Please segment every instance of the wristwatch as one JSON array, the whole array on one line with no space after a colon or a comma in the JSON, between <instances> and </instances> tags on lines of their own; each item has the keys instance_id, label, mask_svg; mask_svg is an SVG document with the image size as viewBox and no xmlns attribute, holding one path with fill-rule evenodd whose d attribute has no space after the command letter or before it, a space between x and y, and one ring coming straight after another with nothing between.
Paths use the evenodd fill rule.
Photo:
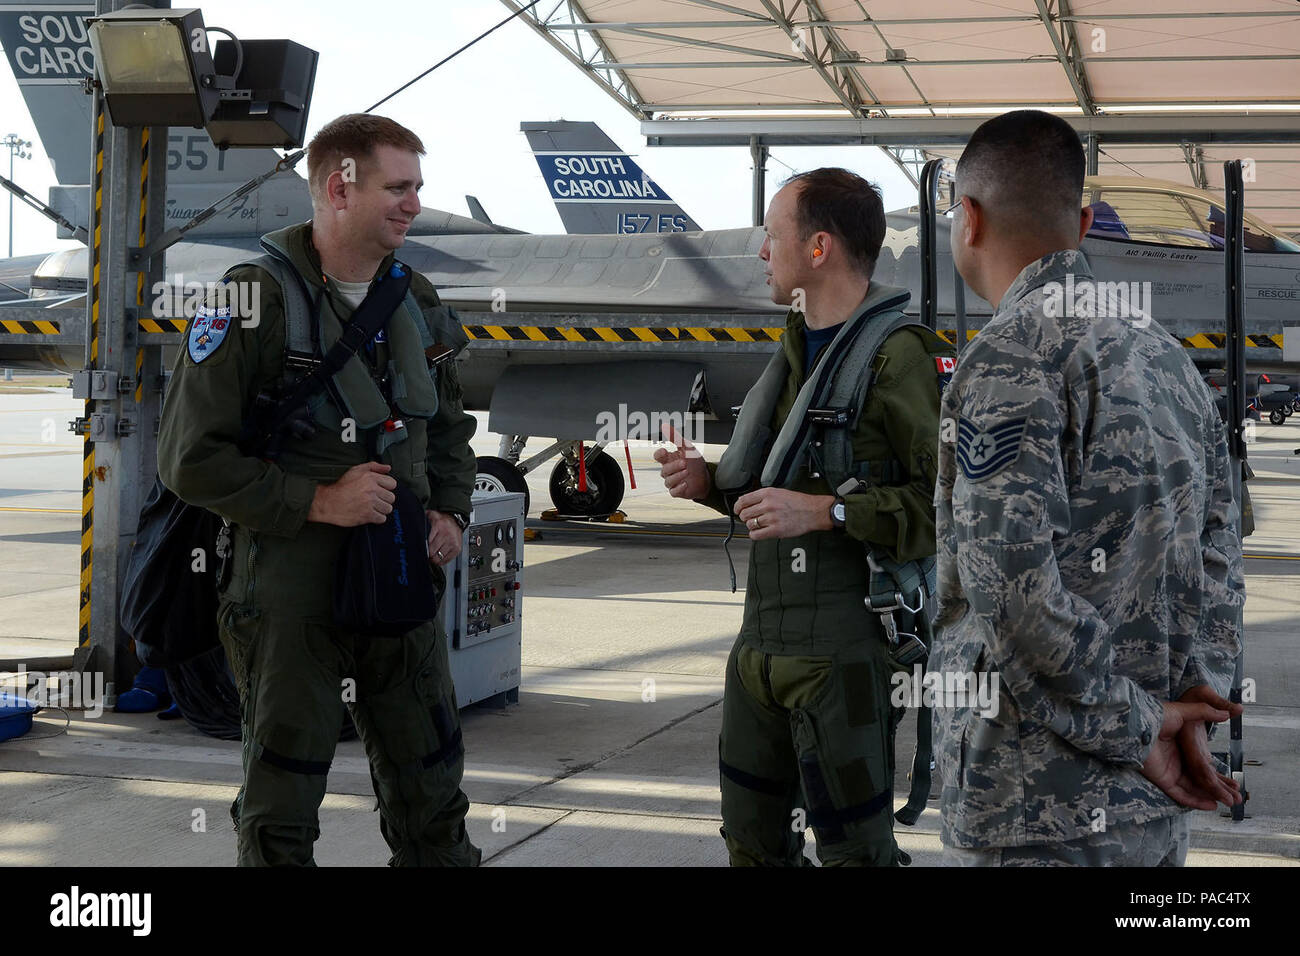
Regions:
<instances>
[{"instance_id":1,"label":"wristwatch","mask_svg":"<svg viewBox=\"0 0 1300 956\"><path fill-rule=\"evenodd\" d=\"M449 511L445 513L451 516L456 522L463 533L469 527L470 521L469 516L459 512Z\"/></svg>"},{"instance_id":2,"label":"wristwatch","mask_svg":"<svg viewBox=\"0 0 1300 956\"><path fill-rule=\"evenodd\" d=\"M833 504L830 509L830 515L832 523L834 529L844 530L846 522L846 507L845 500L841 497L837 496Z\"/></svg>"}]
</instances>

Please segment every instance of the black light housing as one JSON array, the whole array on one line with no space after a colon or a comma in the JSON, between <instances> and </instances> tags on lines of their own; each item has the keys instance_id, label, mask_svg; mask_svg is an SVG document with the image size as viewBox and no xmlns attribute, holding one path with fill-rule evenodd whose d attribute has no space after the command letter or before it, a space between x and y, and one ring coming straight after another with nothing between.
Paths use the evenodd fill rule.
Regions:
<instances>
[{"instance_id":1,"label":"black light housing","mask_svg":"<svg viewBox=\"0 0 1300 956\"><path fill-rule=\"evenodd\" d=\"M235 89L222 94L215 113L207 123L208 134L218 147L239 146L262 146L292 149L303 145L318 56L318 52L290 40L266 39L237 41L219 40L214 47L214 63L219 75L233 76L242 50L242 66L234 81Z\"/></svg>"},{"instance_id":2,"label":"black light housing","mask_svg":"<svg viewBox=\"0 0 1300 956\"><path fill-rule=\"evenodd\" d=\"M290 40L220 40L210 52L206 33L229 31L206 27L199 9L131 9L89 18L90 40L110 119L114 126L169 126L206 128L217 147L300 147L304 140L318 57L317 52Z\"/></svg>"}]
</instances>

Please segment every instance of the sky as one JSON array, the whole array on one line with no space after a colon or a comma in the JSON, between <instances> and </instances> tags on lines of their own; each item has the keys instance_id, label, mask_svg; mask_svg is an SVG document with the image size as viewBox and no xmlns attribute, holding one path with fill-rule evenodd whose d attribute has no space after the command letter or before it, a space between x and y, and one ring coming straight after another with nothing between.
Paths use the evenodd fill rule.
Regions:
<instances>
[{"instance_id":1,"label":"sky","mask_svg":"<svg viewBox=\"0 0 1300 956\"><path fill-rule=\"evenodd\" d=\"M377 109L414 130L426 144L421 201L425 206L468 215L464 195L476 195L495 222L538 233L564 232L519 124L524 121L594 120L706 230L750 225L752 166L748 148L646 147L636 119L518 18ZM201 6L206 25L227 28L242 38L290 38L320 52L307 137L339 114L362 111L511 13L499 0L376 0L368 5L349 0L215 0ZM916 191L899 169L875 147L774 148L768 163L768 198L791 172L826 165L845 166L880 186L887 210L915 204ZM14 181L43 200L56 181L6 60L0 63L0 136L12 132L34 143L34 159L15 161ZM54 239L54 225L17 201L14 205L14 255L41 253L76 243ZM8 209L0 205L0 234L7 240ZM0 163L8 175L6 150L0 150Z\"/></svg>"}]
</instances>

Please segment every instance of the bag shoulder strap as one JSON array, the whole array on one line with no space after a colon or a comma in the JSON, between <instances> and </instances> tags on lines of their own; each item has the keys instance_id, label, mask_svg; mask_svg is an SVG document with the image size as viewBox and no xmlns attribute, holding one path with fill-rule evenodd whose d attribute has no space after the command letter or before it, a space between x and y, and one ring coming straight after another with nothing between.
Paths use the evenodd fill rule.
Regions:
<instances>
[{"instance_id":1,"label":"bag shoulder strap","mask_svg":"<svg viewBox=\"0 0 1300 956\"><path fill-rule=\"evenodd\" d=\"M242 444L252 443L263 445L295 412L297 408L332 379L367 341L371 340L408 296L412 271L405 264L395 261L390 273L381 278L357 307L342 334L309 373L290 387L261 425L246 422ZM281 282L282 288L288 289L301 281L295 270L292 283ZM286 291L286 327L292 323L288 316L290 292ZM305 304L306 292L301 292Z\"/></svg>"}]
</instances>

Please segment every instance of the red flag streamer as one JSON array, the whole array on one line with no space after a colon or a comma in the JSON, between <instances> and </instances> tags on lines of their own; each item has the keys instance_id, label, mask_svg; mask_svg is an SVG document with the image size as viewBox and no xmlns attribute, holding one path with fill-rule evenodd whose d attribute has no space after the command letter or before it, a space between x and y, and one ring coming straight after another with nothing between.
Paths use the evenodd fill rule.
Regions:
<instances>
[{"instance_id":1,"label":"red flag streamer","mask_svg":"<svg viewBox=\"0 0 1300 956\"><path fill-rule=\"evenodd\" d=\"M579 461L579 470L578 491L584 493L588 490L586 478L585 453L584 443L579 441L578 455Z\"/></svg>"},{"instance_id":2,"label":"red flag streamer","mask_svg":"<svg viewBox=\"0 0 1300 956\"><path fill-rule=\"evenodd\" d=\"M626 438L624 444L631 489L636 490L636 484L635 475L630 454L630 449Z\"/></svg>"}]
</instances>

